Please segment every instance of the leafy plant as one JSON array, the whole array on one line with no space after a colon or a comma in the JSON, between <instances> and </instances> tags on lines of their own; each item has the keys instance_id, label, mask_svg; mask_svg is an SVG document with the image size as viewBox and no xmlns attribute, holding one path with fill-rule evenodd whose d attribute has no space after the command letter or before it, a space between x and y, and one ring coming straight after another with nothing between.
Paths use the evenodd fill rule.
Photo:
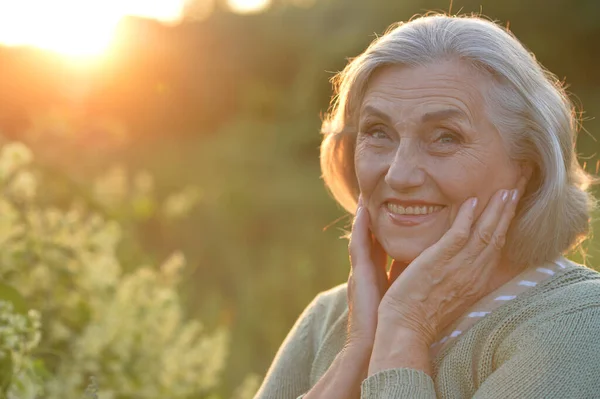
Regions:
<instances>
[{"instance_id":1,"label":"leafy plant","mask_svg":"<svg viewBox=\"0 0 600 399\"><path fill-rule=\"evenodd\" d=\"M91 376L95 377L93 392L99 399L118 398L182 398L209 394L218 385L228 346L228 332L222 328L208 333L197 320L187 320L182 311L178 289L186 258L180 253L175 253L157 268L146 265L123 265L116 252L124 234L120 224L86 208L84 203L75 201L65 209L41 204L37 195L39 188L39 174L34 165L32 153L22 144L12 143L3 147L0 153L0 211L4 217L0 220L0 280L11 286L2 286L4 295L14 297L12 302L0 302L0 380L9 397L34 397L40 391L45 399L81 397ZM25 309L24 303L40 311L42 324L36 310L20 315Z\"/></svg>"}]
</instances>

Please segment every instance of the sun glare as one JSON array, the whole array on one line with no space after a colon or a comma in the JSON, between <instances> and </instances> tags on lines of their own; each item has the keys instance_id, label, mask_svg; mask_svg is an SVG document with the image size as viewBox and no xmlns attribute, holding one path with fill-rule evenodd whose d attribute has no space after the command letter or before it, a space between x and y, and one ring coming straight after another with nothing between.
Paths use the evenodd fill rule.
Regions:
<instances>
[{"instance_id":1,"label":"sun glare","mask_svg":"<svg viewBox=\"0 0 600 399\"><path fill-rule=\"evenodd\" d=\"M73 57L89 57L101 55L112 42L115 30L120 20L128 15L157 19L166 22L175 22L182 17L185 0L23 0L0 2L0 44L12 46L33 46Z\"/></svg>"},{"instance_id":2,"label":"sun glare","mask_svg":"<svg viewBox=\"0 0 600 399\"><path fill-rule=\"evenodd\" d=\"M228 5L231 10L235 12L244 14L261 12L270 6L272 0L228 0Z\"/></svg>"}]
</instances>

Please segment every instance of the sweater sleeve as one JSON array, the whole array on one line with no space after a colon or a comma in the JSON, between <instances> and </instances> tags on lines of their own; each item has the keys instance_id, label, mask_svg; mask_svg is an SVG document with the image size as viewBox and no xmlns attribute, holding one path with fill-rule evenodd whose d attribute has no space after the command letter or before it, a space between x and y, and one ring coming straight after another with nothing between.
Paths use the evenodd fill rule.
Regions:
<instances>
[{"instance_id":1,"label":"sweater sleeve","mask_svg":"<svg viewBox=\"0 0 600 399\"><path fill-rule=\"evenodd\" d=\"M473 397L480 399L517 397L522 398L590 398L600 396L600 340L597 335L600 328L600 307L590 306L561 316L533 328L530 334L512 347L505 359L498 359L499 366L480 386Z\"/></svg>"},{"instance_id":2,"label":"sweater sleeve","mask_svg":"<svg viewBox=\"0 0 600 399\"><path fill-rule=\"evenodd\" d=\"M436 399L436 393L433 381L431 377L422 371L408 368L399 368L380 371L370 376L361 383L361 399L393 399L397 398L432 399Z\"/></svg>"},{"instance_id":3,"label":"sweater sleeve","mask_svg":"<svg viewBox=\"0 0 600 399\"><path fill-rule=\"evenodd\" d=\"M318 343L319 319L319 311L323 294L318 294L301 314L281 345L254 399L287 399L302 398L310 389L310 373Z\"/></svg>"}]
</instances>

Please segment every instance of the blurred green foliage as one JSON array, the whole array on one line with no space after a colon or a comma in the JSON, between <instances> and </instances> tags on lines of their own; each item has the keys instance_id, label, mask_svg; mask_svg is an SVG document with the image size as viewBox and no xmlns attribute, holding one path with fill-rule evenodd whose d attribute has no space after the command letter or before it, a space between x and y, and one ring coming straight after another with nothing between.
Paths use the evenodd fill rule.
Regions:
<instances>
[{"instance_id":1,"label":"blurred green foliage","mask_svg":"<svg viewBox=\"0 0 600 399\"><path fill-rule=\"evenodd\" d=\"M74 193L69 207L60 207L41 203L39 193L47 201L46 187L54 182L50 179L43 180L29 150L21 143L8 143L0 149L0 211L3 217L0 225L0 399L80 398L91 376L100 381L95 391L100 399L217 397L216 393L229 345L228 329L221 327L210 332L198 321L185 317L178 289L185 269L185 258L180 252L174 253L157 267L123 261L118 249L127 248L127 241L121 240L125 220L139 217L135 213L128 219L124 213L111 218L89 208L87 203ZM111 204L134 204L142 198L153 204L152 194L146 183L144 192L136 185L124 184L123 178L98 179L104 196L92 192L97 204L111 198ZM155 212L143 216L172 217Z\"/></svg>"},{"instance_id":2,"label":"blurred green foliage","mask_svg":"<svg viewBox=\"0 0 600 399\"><path fill-rule=\"evenodd\" d=\"M348 276L347 243L339 239L350 220L329 196L321 182L318 161L320 117L328 108L331 91L329 79L390 24L430 10L449 11L449 1L427 0L386 1L316 0L312 6L297 6L295 1L279 0L265 13L249 16L234 15L219 9L205 21L188 21L172 28L150 21L131 19L123 23L110 59L88 70L32 50L0 48L0 126L6 136L27 141L54 180L46 195L66 202L75 187L122 223L126 232L120 256L124 259L143 259L153 264L181 248L192 270L182 281L187 315L202 320L211 328L221 326L230 330L230 348L219 393L228 398L249 372L263 376L277 349L300 312L318 292L344 282ZM453 1L452 12L481 12L500 21L514 32L546 67L567 82L585 121L578 142L582 162L591 173L598 173L596 136L600 106L600 4L594 0L479 1ZM183 187L182 197L171 199L171 210L186 209L186 216L176 221L162 217L156 201L115 194L111 197L104 188L89 183L99 176L116 181L128 179L142 191L151 185L153 195L167 202L168 194ZM115 164L146 172L125 179ZM592 267L600 245L592 239L588 253Z\"/></svg>"}]
</instances>

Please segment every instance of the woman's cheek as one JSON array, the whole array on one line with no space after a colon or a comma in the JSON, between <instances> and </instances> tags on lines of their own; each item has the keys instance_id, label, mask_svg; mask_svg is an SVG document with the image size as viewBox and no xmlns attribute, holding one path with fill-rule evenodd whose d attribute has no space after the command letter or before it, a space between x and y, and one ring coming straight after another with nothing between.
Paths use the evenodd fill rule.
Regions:
<instances>
[{"instance_id":1,"label":"woman's cheek","mask_svg":"<svg viewBox=\"0 0 600 399\"><path fill-rule=\"evenodd\" d=\"M371 153L363 152L355 156L355 171L361 193L367 197L375 190L379 180L383 179L387 170L384 160L384 157L379 157Z\"/></svg>"},{"instance_id":2,"label":"woman's cheek","mask_svg":"<svg viewBox=\"0 0 600 399\"><path fill-rule=\"evenodd\" d=\"M432 159L429 168L429 175L435 181L442 192L454 200L464 200L474 195L478 195L479 191L486 186L486 176L488 175L485 165L475 164L466 161L457 156L452 157Z\"/></svg>"}]
</instances>

